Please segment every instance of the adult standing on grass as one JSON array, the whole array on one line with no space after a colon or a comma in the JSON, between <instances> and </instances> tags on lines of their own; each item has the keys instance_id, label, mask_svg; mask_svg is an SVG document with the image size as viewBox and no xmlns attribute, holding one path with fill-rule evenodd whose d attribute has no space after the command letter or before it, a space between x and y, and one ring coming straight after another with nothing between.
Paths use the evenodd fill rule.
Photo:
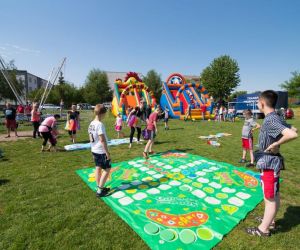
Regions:
<instances>
[{"instance_id":1,"label":"adult standing on grass","mask_svg":"<svg viewBox=\"0 0 300 250\"><path fill-rule=\"evenodd\" d=\"M70 136L72 143L75 143L77 128L78 130L79 126L80 113L81 112L77 111L76 105L73 104L71 107L71 110L68 111L67 119L68 125L68 132Z\"/></svg>"},{"instance_id":2,"label":"adult standing on grass","mask_svg":"<svg viewBox=\"0 0 300 250\"><path fill-rule=\"evenodd\" d=\"M157 126L157 122L159 114L160 116L161 110L160 108L156 108L154 112L150 115L148 120L147 121L147 129L149 137L148 141L145 147L143 154L144 158L147 159L149 158L149 154L153 154L152 148L154 143L154 139L156 136L158 131Z\"/></svg>"},{"instance_id":3,"label":"adult standing on grass","mask_svg":"<svg viewBox=\"0 0 300 250\"><path fill-rule=\"evenodd\" d=\"M270 90L262 92L259 98L258 103L259 110L266 116L261 127L259 138L259 153L256 154L257 168L259 168L261 172L261 180L264 197L265 209L263 218L257 216L257 220L261 223L258 227L253 227L247 228L246 232L249 234L259 236L270 236L271 234L270 229L275 229L275 218L278 211L280 202L279 189L279 181L280 169L284 167L283 159L279 152L280 145L297 138L297 129L287 124L276 114L275 109L278 97L277 92Z\"/></svg>"},{"instance_id":4,"label":"adult standing on grass","mask_svg":"<svg viewBox=\"0 0 300 250\"><path fill-rule=\"evenodd\" d=\"M36 135L37 133L39 138L40 136L39 128L40 124L40 120L41 114L38 109L38 105L37 103L33 103L33 105L31 113L31 120L33 127L33 138L36 138Z\"/></svg>"},{"instance_id":5,"label":"adult standing on grass","mask_svg":"<svg viewBox=\"0 0 300 250\"><path fill-rule=\"evenodd\" d=\"M90 124L88 130L91 146L91 150L95 163L95 177L97 185L97 189L96 194L97 197L101 197L106 196L110 189L105 187L104 186L106 182L110 172L111 166L111 161L110 154L108 150L107 141L107 137L105 127L102 121L105 117L106 112L106 108L101 104L96 104L94 111L95 116L94 120Z\"/></svg>"},{"instance_id":6,"label":"adult standing on grass","mask_svg":"<svg viewBox=\"0 0 300 250\"><path fill-rule=\"evenodd\" d=\"M7 130L7 134L6 138L9 138L10 136L10 132L13 131L15 132L15 136L18 137L17 131L16 114L16 109L12 107L10 103L8 101L6 104L6 108L4 109L5 121L6 126Z\"/></svg>"},{"instance_id":7,"label":"adult standing on grass","mask_svg":"<svg viewBox=\"0 0 300 250\"><path fill-rule=\"evenodd\" d=\"M63 99L61 99L60 104L60 115L62 118L62 114L64 107L64 103Z\"/></svg>"},{"instance_id":8,"label":"adult standing on grass","mask_svg":"<svg viewBox=\"0 0 300 250\"><path fill-rule=\"evenodd\" d=\"M42 144L41 152L42 151L43 153L45 150L45 146L46 146L49 139L50 144L47 150L47 151L51 151L52 148L54 152L55 150L56 152L56 142L57 144L56 138L53 137L53 134L58 134L57 130L56 132L57 126L56 127L57 121L60 117L60 115L59 114L55 114L54 116L47 117L41 124L39 127L39 132L41 133L44 140Z\"/></svg>"}]
</instances>

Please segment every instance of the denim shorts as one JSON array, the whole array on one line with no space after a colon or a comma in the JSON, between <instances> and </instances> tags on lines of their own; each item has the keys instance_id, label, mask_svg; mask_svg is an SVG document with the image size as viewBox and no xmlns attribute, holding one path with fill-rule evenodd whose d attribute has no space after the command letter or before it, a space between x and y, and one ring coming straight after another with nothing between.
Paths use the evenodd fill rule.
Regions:
<instances>
[{"instance_id":1,"label":"denim shorts","mask_svg":"<svg viewBox=\"0 0 300 250\"><path fill-rule=\"evenodd\" d=\"M103 169L107 169L111 168L111 160L107 160L107 158L106 154L100 154L94 153L92 152L96 167L101 167Z\"/></svg>"}]
</instances>

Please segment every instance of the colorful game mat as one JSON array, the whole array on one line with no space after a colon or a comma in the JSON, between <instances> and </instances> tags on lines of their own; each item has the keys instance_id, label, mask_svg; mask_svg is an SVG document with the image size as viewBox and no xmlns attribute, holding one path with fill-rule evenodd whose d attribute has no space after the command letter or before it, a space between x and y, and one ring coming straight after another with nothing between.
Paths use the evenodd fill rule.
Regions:
<instances>
[{"instance_id":1,"label":"colorful game mat","mask_svg":"<svg viewBox=\"0 0 300 250\"><path fill-rule=\"evenodd\" d=\"M155 155L148 160L137 158L129 161L113 164L111 177L107 184L112 190L109 196L103 198L104 202L112 208L148 245L152 249L210 249L220 242L224 236L232 230L241 220L245 218L248 212L254 209L263 198L259 180L259 174L243 168L239 168L226 163L218 162L200 156L175 151L177 152L167 152ZM88 168L75 171L92 190L96 191L94 168Z\"/></svg>"},{"instance_id":2,"label":"colorful game mat","mask_svg":"<svg viewBox=\"0 0 300 250\"><path fill-rule=\"evenodd\" d=\"M218 133L215 135L201 136L200 136L197 138L204 139L208 139L206 140L211 139L217 139L223 137L231 136L233 134L225 133Z\"/></svg>"},{"instance_id":3,"label":"colorful game mat","mask_svg":"<svg viewBox=\"0 0 300 250\"><path fill-rule=\"evenodd\" d=\"M91 147L90 143L75 143L77 144L65 145L64 148L66 151L83 150L90 149ZM128 144L130 143L130 139L128 138L124 138L120 139L112 139L107 141L108 146L115 146L123 144ZM133 142L137 142L137 138L133 138ZM141 141L143 141L142 139Z\"/></svg>"}]
</instances>

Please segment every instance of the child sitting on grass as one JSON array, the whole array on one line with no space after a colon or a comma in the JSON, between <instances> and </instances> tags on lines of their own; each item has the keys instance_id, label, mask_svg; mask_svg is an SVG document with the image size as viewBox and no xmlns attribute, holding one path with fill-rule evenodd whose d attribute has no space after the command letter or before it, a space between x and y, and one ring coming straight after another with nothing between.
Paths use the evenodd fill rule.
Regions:
<instances>
[{"instance_id":1,"label":"child sitting on grass","mask_svg":"<svg viewBox=\"0 0 300 250\"><path fill-rule=\"evenodd\" d=\"M120 138L120 134L122 138L123 136L124 138L124 133L120 131L122 131L122 124L123 124L121 115L119 112L116 118L115 127L115 129L117 133L118 138Z\"/></svg>"},{"instance_id":2,"label":"child sitting on grass","mask_svg":"<svg viewBox=\"0 0 300 250\"><path fill-rule=\"evenodd\" d=\"M252 117L252 113L251 110L247 109L249 110L244 110L243 114L245 118L245 121L242 130L242 144L243 150L242 159L238 162L241 163L246 163L246 157L247 151L249 151L250 157L250 163L245 166L250 167L255 167L254 163L253 144L253 131L260 128L260 126L257 122L256 123Z\"/></svg>"},{"instance_id":3,"label":"child sitting on grass","mask_svg":"<svg viewBox=\"0 0 300 250\"><path fill-rule=\"evenodd\" d=\"M261 112L263 112L265 116L260 132L259 139L259 154L256 153L257 168L261 170L261 180L264 197L265 209L263 218L259 217L255 218L261 223L258 227L253 227L247 228L246 232L251 235L262 236L267 237L271 235L270 229L275 229L275 218L278 211L280 202L279 189L279 180L280 170L284 165L282 156L279 154L280 145L285 143L293 139L297 138L297 129L288 125L276 114L275 109L278 97L277 93L271 90L268 90L261 93L258 102L258 106Z\"/></svg>"},{"instance_id":4,"label":"child sitting on grass","mask_svg":"<svg viewBox=\"0 0 300 250\"><path fill-rule=\"evenodd\" d=\"M102 122L105 117L106 112L106 108L101 104L96 104L94 111L95 117L93 121L89 124L88 130L91 146L91 150L95 163L95 177L97 185L97 189L96 194L97 197L102 197L107 195L111 188L104 187L110 172L111 166L111 161L110 154L108 150L107 141L108 141L104 124Z\"/></svg>"}]
</instances>

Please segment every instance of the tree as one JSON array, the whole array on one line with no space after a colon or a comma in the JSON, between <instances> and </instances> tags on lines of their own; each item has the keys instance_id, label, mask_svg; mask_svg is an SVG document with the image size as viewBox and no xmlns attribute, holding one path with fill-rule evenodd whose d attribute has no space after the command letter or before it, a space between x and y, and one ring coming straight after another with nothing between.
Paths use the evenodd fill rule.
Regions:
<instances>
[{"instance_id":1,"label":"tree","mask_svg":"<svg viewBox=\"0 0 300 250\"><path fill-rule=\"evenodd\" d=\"M292 77L287 81L286 81L280 85L281 88L287 91L288 91L289 96L294 97L300 97L300 72L296 71L292 72L291 71Z\"/></svg>"},{"instance_id":2,"label":"tree","mask_svg":"<svg viewBox=\"0 0 300 250\"><path fill-rule=\"evenodd\" d=\"M7 73L10 81L15 87L18 93L18 94L22 95L23 94L22 92L24 88L24 83L18 81L16 78L17 69L15 65L13 60L12 60L6 65L8 66L6 70ZM0 98L5 98L13 100L17 100L13 92L6 81L2 73L0 71L0 90L1 90L0 94Z\"/></svg>"},{"instance_id":3,"label":"tree","mask_svg":"<svg viewBox=\"0 0 300 250\"><path fill-rule=\"evenodd\" d=\"M238 97L242 95L248 94L247 93L247 91L237 91L233 92L229 97L228 100L231 101L232 101Z\"/></svg>"},{"instance_id":4,"label":"tree","mask_svg":"<svg viewBox=\"0 0 300 250\"><path fill-rule=\"evenodd\" d=\"M216 100L224 100L228 98L234 89L238 86L240 81L239 68L238 63L228 55L224 55L214 59L212 63L206 68L202 71L201 75L201 79L203 84L210 94Z\"/></svg>"},{"instance_id":5,"label":"tree","mask_svg":"<svg viewBox=\"0 0 300 250\"><path fill-rule=\"evenodd\" d=\"M153 93L157 101L158 103L159 101L161 96L162 90L162 83L160 75L154 70L150 70L147 74L143 79L144 82L149 88Z\"/></svg>"},{"instance_id":6,"label":"tree","mask_svg":"<svg viewBox=\"0 0 300 250\"><path fill-rule=\"evenodd\" d=\"M105 72L98 69L94 69L89 72L89 73L86 79L86 81L84 87L83 95L86 101L92 104L107 102L112 100L112 95L113 93L109 86L107 74Z\"/></svg>"}]
</instances>

